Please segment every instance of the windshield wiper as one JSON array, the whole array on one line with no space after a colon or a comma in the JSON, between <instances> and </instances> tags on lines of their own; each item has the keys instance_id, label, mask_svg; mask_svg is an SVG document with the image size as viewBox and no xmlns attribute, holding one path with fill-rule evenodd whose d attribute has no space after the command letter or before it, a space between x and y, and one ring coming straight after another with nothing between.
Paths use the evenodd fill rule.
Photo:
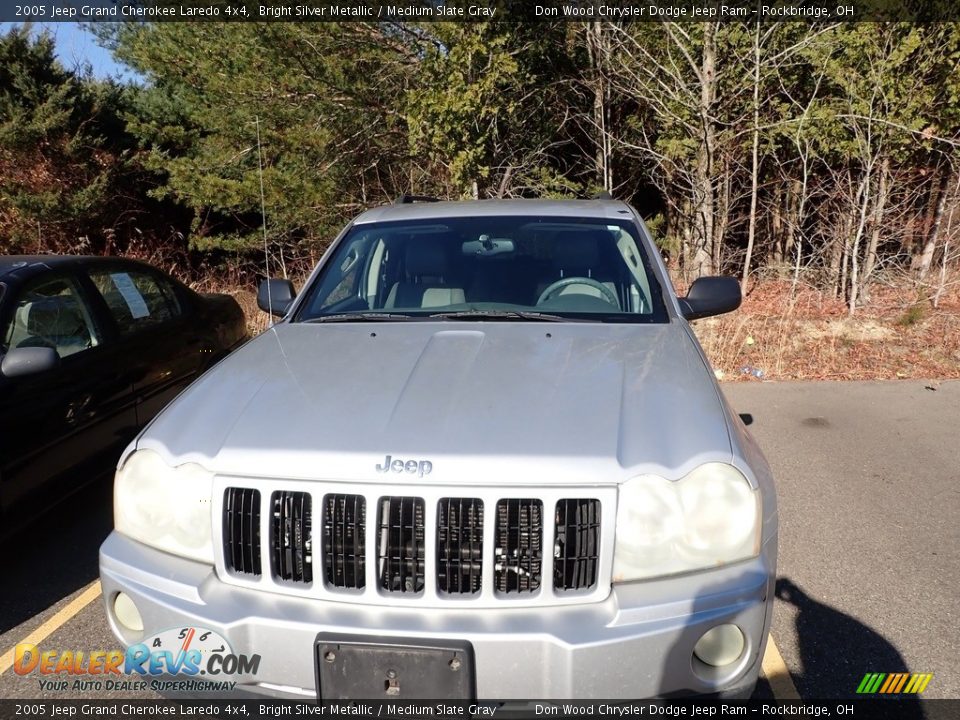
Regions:
<instances>
[{"instance_id":1,"label":"windshield wiper","mask_svg":"<svg viewBox=\"0 0 960 720\"><path fill-rule=\"evenodd\" d=\"M511 320L557 322L577 322L582 320L575 318L570 318L552 314L530 311L502 310L471 310L467 311L444 312L431 314L429 318L460 320Z\"/></svg>"},{"instance_id":2,"label":"windshield wiper","mask_svg":"<svg viewBox=\"0 0 960 720\"><path fill-rule=\"evenodd\" d=\"M411 316L399 314L372 312L365 312L361 313L344 313L324 315L304 320L305 323L342 322L380 322L403 321L412 320Z\"/></svg>"}]
</instances>

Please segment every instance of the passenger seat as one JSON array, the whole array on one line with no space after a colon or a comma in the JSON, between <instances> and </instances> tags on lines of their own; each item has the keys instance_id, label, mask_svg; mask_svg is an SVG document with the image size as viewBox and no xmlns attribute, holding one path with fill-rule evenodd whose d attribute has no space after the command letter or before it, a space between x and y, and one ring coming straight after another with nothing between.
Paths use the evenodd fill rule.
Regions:
<instances>
[{"instance_id":1,"label":"passenger seat","mask_svg":"<svg viewBox=\"0 0 960 720\"><path fill-rule=\"evenodd\" d=\"M450 269L445 238L432 238L412 239L407 243L403 280L393 285L386 300L385 308L434 308L465 303L465 294L463 288L448 285Z\"/></svg>"}]
</instances>

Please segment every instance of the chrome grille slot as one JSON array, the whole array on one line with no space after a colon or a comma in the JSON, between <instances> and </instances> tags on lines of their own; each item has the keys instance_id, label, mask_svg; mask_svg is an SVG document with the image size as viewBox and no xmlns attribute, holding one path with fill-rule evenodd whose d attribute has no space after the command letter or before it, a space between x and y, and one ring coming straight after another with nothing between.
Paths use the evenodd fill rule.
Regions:
<instances>
[{"instance_id":1,"label":"chrome grille slot","mask_svg":"<svg viewBox=\"0 0 960 720\"><path fill-rule=\"evenodd\" d=\"M214 560L219 578L226 584L289 596L370 606L449 608L541 607L599 602L610 596L612 578L617 492L615 485L493 486L434 484L405 485L329 480L322 481L220 477L215 479L214 532L222 541Z\"/></svg>"},{"instance_id":2,"label":"chrome grille slot","mask_svg":"<svg viewBox=\"0 0 960 720\"><path fill-rule=\"evenodd\" d=\"M380 588L389 592L408 593L421 593L425 583L425 547L424 499L415 497L381 497L379 503L377 568Z\"/></svg>"},{"instance_id":3,"label":"chrome grille slot","mask_svg":"<svg viewBox=\"0 0 960 720\"><path fill-rule=\"evenodd\" d=\"M223 509L223 541L226 566L234 572L257 576L261 575L260 518L261 495L258 490L247 488L229 487L224 490Z\"/></svg>"},{"instance_id":4,"label":"chrome grille slot","mask_svg":"<svg viewBox=\"0 0 960 720\"><path fill-rule=\"evenodd\" d=\"M540 500L511 498L498 501L497 508L495 536L496 540L495 555L495 590L500 593L524 593L537 591L541 584L542 562L542 538L543 530L542 515L543 505Z\"/></svg>"},{"instance_id":5,"label":"chrome grille slot","mask_svg":"<svg viewBox=\"0 0 960 720\"><path fill-rule=\"evenodd\" d=\"M438 502L437 515L437 586L440 593L455 595L472 595L480 592L482 577L483 501L477 498L443 498Z\"/></svg>"},{"instance_id":6,"label":"chrome grille slot","mask_svg":"<svg viewBox=\"0 0 960 720\"><path fill-rule=\"evenodd\" d=\"M312 507L311 496L305 492L294 492L282 491L273 493L271 499L271 563L274 577L284 580L307 584L312 582L312 556L311 515Z\"/></svg>"},{"instance_id":7,"label":"chrome grille slot","mask_svg":"<svg viewBox=\"0 0 960 720\"><path fill-rule=\"evenodd\" d=\"M350 589L363 589L366 584L365 572L366 568L366 499L361 495L337 494L327 494L323 500L324 511L323 520L323 562L326 582L332 587Z\"/></svg>"},{"instance_id":8,"label":"chrome grille slot","mask_svg":"<svg viewBox=\"0 0 960 720\"><path fill-rule=\"evenodd\" d=\"M595 499L575 499L565 498L557 502L555 516L554 573L553 581L555 590L563 591L587 589L593 587L597 581L599 564L600 515L600 501Z\"/></svg>"}]
</instances>

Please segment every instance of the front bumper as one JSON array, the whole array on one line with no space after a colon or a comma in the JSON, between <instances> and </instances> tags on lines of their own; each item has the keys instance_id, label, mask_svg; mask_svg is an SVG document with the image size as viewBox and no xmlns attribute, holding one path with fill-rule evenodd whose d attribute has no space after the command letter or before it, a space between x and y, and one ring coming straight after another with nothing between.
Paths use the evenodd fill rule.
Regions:
<instances>
[{"instance_id":1,"label":"front bumper","mask_svg":"<svg viewBox=\"0 0 960 720\"><path fill-rule=\"evenodd\" d=\"M708 694L748 698L756 682L771 618L777 552L775 535L755 559L711 571L652 581L617 585L604 601L585 605L533 608L424 610L320 601L240 588L221 583L212 567L159 552L113 531L100 549L100 574L110 629L127 646L162 631L191 626L214 630L228 640L234 652L262 656L256 676L235 675L236 690L292 699L316 698L314 646L318 633L470 641L474 650L478 699L640 698ZM711 668L694 657L693 648L706 631L724 622L738 625L747 641L741 657L723 668ZM118 592L129 595L143 618L144 632L132 633L118 623L113 607Z\"/></svg>"}]
</instances>

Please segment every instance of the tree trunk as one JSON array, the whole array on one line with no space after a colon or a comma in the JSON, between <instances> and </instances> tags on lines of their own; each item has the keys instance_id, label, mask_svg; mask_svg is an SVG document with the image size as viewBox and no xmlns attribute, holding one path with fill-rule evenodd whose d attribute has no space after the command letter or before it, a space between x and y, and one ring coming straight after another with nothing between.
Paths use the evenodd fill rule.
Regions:
<instances>
[{"instance_id":1,"label":"tree trunk","mask_svg":"<svg viewBox=\"0 0 960 720\"><path fill-rule=\"evenodd\" d=\"M602 22L593 22L587 28L587 46L592 78L591 82L593 93L593 122L595 135L595 172L598 183L608 192L612 192L611 143L608 126L609 89L604 79L601 65L605 52Z\"/></svg>"},{"instance_id":2,"label":"tree trunk","mask_svg":"<svg viewBox=\"0 0 960 720\"><path fill-rule=\"evenodd\" d=\"M682 218L680 222L682 226L681 245L680 257L682 262L682 276L685 283L688 284L692 281L691 275L695 271L694 264L697 252L696 241L694 234L693 224L691 220L693 216L691 200L684 200Z\"/></svg>"},{"instance_id":3,"label":"tree trunk","mask_svg":"<svg viewBox=\"0 0 960 720\"><path fill-rule=\"evenodd\" d=\"M866 256L861 283L861 293L866 299L867 291L867 285L877 262L877 250L881 233L888 194L888 179L890 167L890 159L885 157L881 165L878 193L873 215L870 240Z\"/></svg>"},{"instance_id":4,"label":"tree trunk","mask_svg":"<svg viewBox=\"0 0 960 720\"><path fill-rule=\"evenodd\" d=\"M856 222L856 227L850 247L850 280L848 300L849 315L852 316L855 312L858 303L859 279L859 259L861 242L865 232L868 216L868 209L870 204L873 169L874 165L872 161L866 167L857 193L860 205Z\"/></svg>"},{"instance_id":5,"label":"tree trunk","mask_svg":"<svg viewBox=\"0 0 960 720\"><path fill-rule=\"evenodd\" d=\"M803 233L801 225L804 219L807 197L807 192L809 177L809 168L807 157L803 155L803 166L802 181L795 179L788 188L796 188L789 202L790 213L788 227L788 248L795 244L795 262L791 292L791 298L795 298L800 273L803 245ZM794 211L794 202L797 207Z\"/></svg>"},{"instance_id":6,"label":"tree trunk","mask_svg":"<svg viewBox=\"0 0 960 720\"><path fill-rule=\"evenodd\" d=\"M848 232L845 231L842 249L842 253L841 272L838 285L834 296L846 301L847 280L849 269L849 256L850 240ZM849 230L852 223L847 225Z\"/></svg>"},{"instance_id":7,"label":"tree trunk","mask_svg":"<svg viewBox=\"0 0 960 720\"><path fill-rule=\"evenodd\" d=\"M782 183L777 183L774 189L774 193L770 208L770 236L773 243L773 258L776 265L780 266L785 260L787 253L784 240L783 215L783 211L781 207L783 200L783 187Z\"/></svg>"},{"instance_id":8,"label":"tree trunk","mask_svg":"<svg viewBox=\"0 0 960 720\"><path fill-rule=\"evenodd\" d=\"M716 198L714 226L714 237L712 257L712 273L718 274L722 272L722 252L729 222L731 181L731 172L729 166L729 159L724 164L719 183L718 193Z\"/></svg>"},{"instance_id":9,"label":"tree trunk","mask_svg":"<svg viewBox=\"0 0 960 720\"><path fill-rule=\"evenodd\" d=\"M845 289L847 262L847 251L850 233L852 225L849 215L844 214L839 221L839 230L833 242L830 266L831 297L836 299Z\"/></svg>"},{"instance_id":10,"label":"tree trunk","mask_svg":"<svg viewBox=\"0 0 960 720\"><path fill-rule=\"evenodd\" d=\"M698 239L694 263L696 276L713 274L713 254L715 238L714 214L715 210L715 190L713 184L713 168L716 137L716 128L712 113L716 89L716 42L717 22L704 23L703 53L700 71L700 93L699 114L702 134L696 160L694 198Z\"/></svg>"},{"instance_id":11,"label":"tree trunk","mask_svg":"<svg viewBox=\"0 0 960 720\"><path fill-rule=\"evenodd\" d=\"M743 270L742 281L743 291L746 292L755 240L757 207L759 160L759 94L761 57L760 40L760 25L759 20L755 25L754 50L753 101L752 153L751 162L751 189L747 244Z\"/></svg>"},{"instance_id":12,"label":"tree trunk","mask_svg":"<svg viewBox=\"0 0 960 720\"><path fill-rule=\"evenodd\" d=\"M960 173L957 173L957 179L954 185L951 207L944 234L944 243L941 257L940 276L938 287L933 299L933 307L938 308L941 296L946 287L947 267L949 260L949 254L952 235L953 237L953 221L957 205L956 201L960 190Z\"/></svg>"},{"instance_id":13,"label":"tree trunk","mask_svg":"<svg viewBox=\"0 0 960 720\"><path fill-rule=\"evenodd\" d=\"M918 280L924 280L930 269L938 239L948 193L947 188L949 180L949 173L943 172L938 187L938 197L929 232L917 265Z\"/></svg>"},{"instance_id":14,"label":"tree trunk","mask_svg":"<svg viewBox=\"0 0 960 720\"><path fill-rule=\"evenodd\" d=\"M806 188L806 179L802 182L794 178L787 186L787 196L786 200L787 214L785 245L785 256L790 256L797 237L797 228L802 219L801 215L805 205L804 201Z\"/></svg>"}]
</instances>

